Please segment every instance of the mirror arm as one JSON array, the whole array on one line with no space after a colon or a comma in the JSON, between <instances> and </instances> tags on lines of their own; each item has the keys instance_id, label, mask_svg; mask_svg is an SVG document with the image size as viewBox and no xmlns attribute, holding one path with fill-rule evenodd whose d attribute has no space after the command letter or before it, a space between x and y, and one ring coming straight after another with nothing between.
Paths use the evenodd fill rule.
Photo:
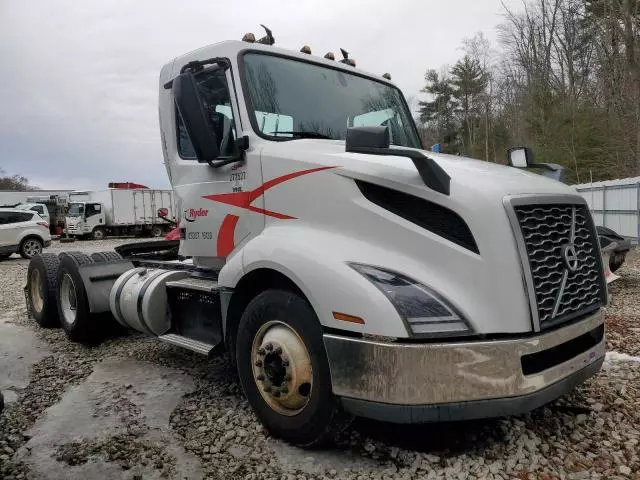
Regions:
<instances>
[{"instance_id":1,"label":"mirror arm","mask_svg":"<svg viewBox=\"0 0 640 480\"><path fill-rule=\"evenodd\" d=\"M235 141L235 144L237 151L234 155L228 156L221 156L214 160L210 160L207 162L211 167L216 168L222 167L222 166L241 161L243 161L245 156L245 152L249 146L249 139L246 135L239 138Z\"/></svg>"}]
</instances>

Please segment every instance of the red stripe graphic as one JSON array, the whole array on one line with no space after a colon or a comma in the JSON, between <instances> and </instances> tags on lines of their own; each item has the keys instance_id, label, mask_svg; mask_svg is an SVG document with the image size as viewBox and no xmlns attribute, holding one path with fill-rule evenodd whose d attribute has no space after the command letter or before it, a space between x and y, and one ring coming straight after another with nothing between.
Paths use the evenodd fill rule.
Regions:
<instances>
[{"instance_id":1,"label":"red stripe graphic","mask_svg":"<svg viewBox=\"0 0 640 480\"><path fill-rule=\"evenodd\" d=\"M234 242L234 238L235 230L239 217L234 215L226 215L224 218L217 237L217 256L221 257L225 257L229 255L235 247Z\"/></svg>"},{"instance_id":2,"label":"red stripe graphic","mask_svg":"<svg viewBox=\"0 0 640 480\"><path fill-rule=\"evenodd\" d=\"M260 208L250 205L253 201L263 195L265 191L289 180L308 174L330 169L337 168L336 166L326 166L295 172L281 176L268 181L251 191L247 192L240 192L217 194L203 196L203 198L233 206L238 207L254 212L279 219L296 219L293 216ZM224 218L217 237L217 255L223 257L228 256L235 247L234 242L234 236L239 217L235 215L228 214Z\"/></svg>"},{"instance_id":3,"label":"red stripe graphic","mask_svg":"<svg viewBox=\"0 0 640 480\"><path fill-rule=\"evenodd\" d=\"M287 181L300 176L337 167L334 166L326 166L295 172L281 176L268 181L251 191L247 192L240 192L217 194L205 196L203 198L246 209L255 212L281 219L292 219L296 218L288 215L258 208L250 205L253 201L263 195L265 191Z\"/></svg>"}]
</instances>

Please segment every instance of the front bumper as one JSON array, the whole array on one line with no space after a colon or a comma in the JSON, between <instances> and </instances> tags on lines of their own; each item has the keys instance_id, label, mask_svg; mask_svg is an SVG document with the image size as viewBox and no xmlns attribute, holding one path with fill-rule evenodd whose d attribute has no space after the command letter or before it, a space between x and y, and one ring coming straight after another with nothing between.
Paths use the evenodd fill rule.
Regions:
<instances>
[{"instance_id":1,"label":"front bumper","mask_svg":"<svg viewBox=\"0 0 640 480\"><path fill-rule=\"evenodd\" d=\"M456 420L508 415L525 412L544 404L571 390L598 371L604 359L605 352L603 311L599 311L570 325L537 335L514 339L441 343L389 343L325 334L324 339L330 366L334 393L342 398L344 407L356 415L404 423Z\"/></svg>"}]
</instances>

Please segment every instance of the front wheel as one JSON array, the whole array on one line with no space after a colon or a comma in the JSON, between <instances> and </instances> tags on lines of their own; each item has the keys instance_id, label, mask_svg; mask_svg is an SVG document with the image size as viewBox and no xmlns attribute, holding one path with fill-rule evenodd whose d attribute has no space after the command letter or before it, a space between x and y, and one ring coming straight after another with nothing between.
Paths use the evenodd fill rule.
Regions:
<instances>
[{"instance_id":1,"label":"front wheel","mask_svg":"<svg viewBox=\"0 0 640 480\"><path fill-rule=\"evenodd\" d=\"M101 240L105 238L106 234L105 235L105 230L102 228L98 227L93 230L92 235L93 240Z\"/></svg>"},{"instance_id":2,"label":"front wheel","mask_svg":"<svg viewBox=\"0 0 640 480\"><path fill-rule=\"evenodd\" d=\"M242 316L236 340L236 362L243 391L259 419L273 435L300 446L314 446L330 439L349 424L350 417L343 412L336 397L332 393L330 372L322 337L322 329L314 311L304 299L294 293L277 290L269 290L260 294L250 302Z\"/></svg>"}]
</instances>

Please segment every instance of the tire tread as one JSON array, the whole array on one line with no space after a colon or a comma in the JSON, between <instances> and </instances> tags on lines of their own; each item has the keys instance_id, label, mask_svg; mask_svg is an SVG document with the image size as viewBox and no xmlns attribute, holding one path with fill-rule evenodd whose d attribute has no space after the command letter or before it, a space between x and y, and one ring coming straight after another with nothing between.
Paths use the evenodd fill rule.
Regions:
<instances>
[{"instance_id":1,"label":"tire tread","mask_svg":"<svg viewBox=\"0 0 640 480\"><path fill-rule=\"evenodd\" d=\"M57 306L58 274L60 263L59 255L52 253L42 253L33 257L29 264L27 275L27 288L29 285L32 268L36 268L37 263L41 260L44 268L44 278L42 279L45 284L47 294L43 308L43 314L39 320L34 313L34 317L39 326L47 328L59 326L59 316Z\"/></svg>"}]
</instances>

